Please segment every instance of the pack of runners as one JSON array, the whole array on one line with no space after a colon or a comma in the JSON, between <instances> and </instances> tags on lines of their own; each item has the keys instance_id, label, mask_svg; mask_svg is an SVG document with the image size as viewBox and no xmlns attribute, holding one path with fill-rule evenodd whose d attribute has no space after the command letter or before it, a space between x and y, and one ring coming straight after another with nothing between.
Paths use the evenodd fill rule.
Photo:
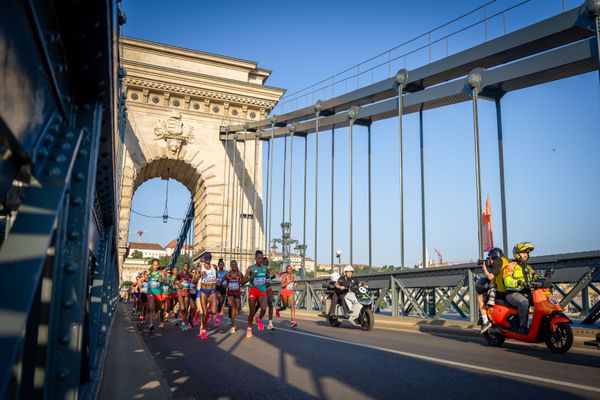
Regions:
<instances>
[{"instance_id":1,"label":"pack of runners","mask_svg":"<svg viewBox=\"0 0 600 400\"><path fill-rule=\"evenodd\" d=\"M253 324L260 332L265 329L263 319L268 312L267 329L274 330L273 313L280 319L281 312L289 308L291 315L290 327L296 327L294 301L295 280L292 267L288 265L285 272L271 276L269 261L258 249L255 254L255 263L247 268L244 275L240 270L236 260L231 260L227 270L223 259L219 259L217 265L212 264L212 256L210 252L205 253L201 261L192 269L188 263L184 263L180 270L176 267L171 269L159 267L159 260L153 259L149 270L139 274L132 288L134 300L132 314L144 323L148 323L150 331L155 330L155 322L160 329L171 320L184 331L199 325L198 334L203 341L208 337L208 326L211 321L214 328L220 327L226 305L228 309L227 325L231 334L236 332L238 317L242 310L242 299L247 298L249 311L246 335L250 339L253 335ZM281 291L280 295L282 307L274 308L274 296L271 286L271 280L281 280Z\"/></svg>"}]
</instances>

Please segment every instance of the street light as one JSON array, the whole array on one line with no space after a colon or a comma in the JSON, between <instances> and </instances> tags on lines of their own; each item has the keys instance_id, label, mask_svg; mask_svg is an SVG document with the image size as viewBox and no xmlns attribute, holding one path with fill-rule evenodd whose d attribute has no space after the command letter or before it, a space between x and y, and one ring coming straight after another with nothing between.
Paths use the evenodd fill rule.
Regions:
<instances>
[{"instance_id":1,"label":"street light","mask_svg":"<svg viewBox=\"0 0 600 400\"><path fill-rule=\"evenodd\" d=\"M341 265L341 258L342 252L341 250L337 250L336 252L336 256L338 259L338 265ZM332 267L332 272L333 270L333 265Z\"/></svg>"}]
</instances>

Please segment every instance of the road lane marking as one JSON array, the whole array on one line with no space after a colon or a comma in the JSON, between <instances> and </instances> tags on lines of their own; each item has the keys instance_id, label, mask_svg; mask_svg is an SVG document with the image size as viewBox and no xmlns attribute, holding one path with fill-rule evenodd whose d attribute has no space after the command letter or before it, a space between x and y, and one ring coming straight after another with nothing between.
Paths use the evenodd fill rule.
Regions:
<instances>
[{"instance_id":1,"label":"road lane marking","mask_svg":"<svg viewBox=\"0 0 600 400\"><path fill-rule=\"evenodd\" d=\"M277 327L278 330L296 334L339 343L386 352L429 362L472 370L519 379L520 380L532 381L581 390L600 393L600 387L595 387L567 382L558 380L519 373L496 369L470 364L417 354L377 346L360 343L351 342L344 340L285 328Z\"/></svg>"}]
</instances>

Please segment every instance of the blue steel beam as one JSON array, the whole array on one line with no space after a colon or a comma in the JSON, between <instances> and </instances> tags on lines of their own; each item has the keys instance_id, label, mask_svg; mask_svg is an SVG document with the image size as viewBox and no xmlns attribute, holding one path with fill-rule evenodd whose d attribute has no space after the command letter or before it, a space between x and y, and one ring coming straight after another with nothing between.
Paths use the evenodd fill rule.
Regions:
<instances>
[{"instance_id":1,"label":"blue steel beam","mask_svg":"<svg viewBox=\"0 0 600 400\"><path fill-rule=\"evenodd\" d=\"M598 69L598 51L595 45L595 37L585 40L489 70L482 71L481 97L491 100L508 92L547 82L593 71ZM471 100L471 93L466 82L467 78L462 78L413 93L408 93L403 96L404 115L424 110L436 108ZM398 112L398 97L360 108L358 112L358 119L365 121L374 121L396 117ZM348 126L349 122L347 112L342 112L337 114L321 118L319 122L319 129L327 129L333 126L340 127ZM296 134L314 133L316 121L312 120L296 124ZM272 135L276 138L285 136L288 132L287 128L276 128ZM253 139L255 134L246 134L247 139ZM238 140L243 139L244 133L238 133ZM222 134L220 139L225 140L226 135ZM266 132L263 136L271 136Z\"/></svg>"},{"instance_id":2,"label":"blue steel beam","mask_svg":"<svg viewBox=\"0 0 600 400\"><path fill-rule=\"evenodd\" d=\"M193 221L194 215L194 208L193 199L191 199L188 208L185 218L180 229L176 244L168 264L171 268L176 265L182 249L184 245L190 228Z\"/></svg>"},{"instance_id":3,"label":"blue steel beam","mask_svg":"<svg viewBox=\"0 0 600 400\"><path fill-rule=\"evenodd\" d=\"M413 92L467 75L474 68L491 68L514 61L595 36L595 19L587 12L586 4L529 26L421 67L409 72L405 92ZM326 100L321 100L322 109L340 111L355 105L363 105L391 98L397 95L395 76L351 92ZM314 109L312 105L276 117L277 122L285 125L314 117ZM265 128L271 125L270 119L248 123L250 129ZM228 126L229 134L245 131L242 125Z\"/></svg>"},{"instance_id":4,"label":"blue steel beam","mask_svg":"<svg viewBox=\"0 0 600 400\"><path fill-rule=\"evenodd\" d=\"M102 105L98 104L80 112L76 120L85 125L81 126L82 144L76 153L68 195L65 199L61 226L65 231L58 230L58 234L63 241L55 256L55 272L53 280L53 300L51 312L52 319L49 327L48 348L49 355L44 388L45 396L77 397L82 361L84 334L84 309L88 293L89 237L89 225L92 212L98 150L102 117Z\"/></svg>"}]
</instances>

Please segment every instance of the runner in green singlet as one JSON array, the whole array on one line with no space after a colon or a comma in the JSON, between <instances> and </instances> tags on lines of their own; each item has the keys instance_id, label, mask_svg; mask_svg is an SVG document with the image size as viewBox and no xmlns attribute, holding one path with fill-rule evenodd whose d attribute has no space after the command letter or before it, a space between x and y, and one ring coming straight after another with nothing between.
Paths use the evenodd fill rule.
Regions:
<instances>
[{"instance_id":1,"label":"runner in green singlet","mask_svg":"<svg viewBox=\"0 0 600 400\"><path fill-rule=\"evenodd\" d=\"M264 325L262 320L267 310L267 284L266 280L270 273L268 267L262 265L263 257L263 253L260 249L255 252L255 264L249 267L245 275L244 280L249 281L250 285L248 292L248 297L249 309L247 333L246 335L248 338L252 337L252 326L255 315L257 311L257 303L260 307L260 314L257 323L259 331L264 331Z\"/></svg>"}]
</instances>

